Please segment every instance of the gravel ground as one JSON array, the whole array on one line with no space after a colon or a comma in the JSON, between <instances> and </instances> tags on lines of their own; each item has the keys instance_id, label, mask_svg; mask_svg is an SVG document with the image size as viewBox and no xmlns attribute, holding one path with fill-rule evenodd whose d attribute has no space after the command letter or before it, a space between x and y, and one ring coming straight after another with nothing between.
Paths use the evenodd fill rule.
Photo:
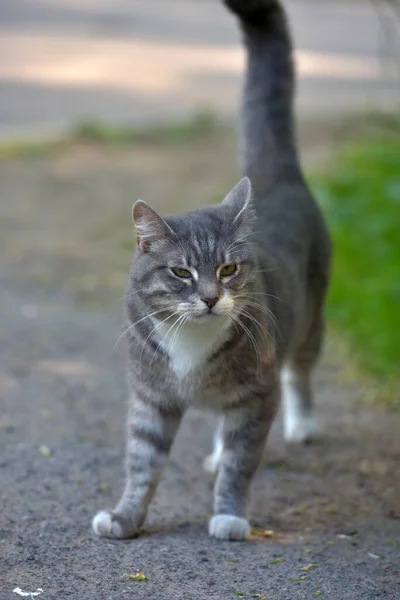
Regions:
<instances>
[{"instance_id":1,"label":"gravel ground","mask_svg":"<svg viewBox=\"0 0 400 600\"><path fill-rule=\"evenodd\" d=\"M36 159L4 161L0 164L1 197L0 366L0 600L19 598L14 588L35 592L39 587L42 600L73 598L81 600L157 599L161 600L234 599L240 595L277 600L328 598L334 600L400 598L399 416L371 410L358 402L361 386L344 383L341 361L328 349L316 376L318 413L325 436L320 444L299 449L284 447L279 422L272 433L265 456L254 483L251 516L255 534L249 543L221 542L208 538L206 524L212 505L212 482L201 468L202 459L210 447L213 417L195 412L187 416L172 451L171 460L151 508L142 536L132 541L111 541L94 537L89 524L97 509L113 505L122 488L126 393L123 341L113 348L121 329L121 302L131 249L130 206L139 194L161 206L196 205L226 187L232 155L231 142L218 139L212 143L200 142L188 148L147 148L123 150L76 147L59 156ZM132 581L122 576L144 571L147 581ZM264 537L263 530L273 530L272 537Z\"/></svg>"}]
</instances>

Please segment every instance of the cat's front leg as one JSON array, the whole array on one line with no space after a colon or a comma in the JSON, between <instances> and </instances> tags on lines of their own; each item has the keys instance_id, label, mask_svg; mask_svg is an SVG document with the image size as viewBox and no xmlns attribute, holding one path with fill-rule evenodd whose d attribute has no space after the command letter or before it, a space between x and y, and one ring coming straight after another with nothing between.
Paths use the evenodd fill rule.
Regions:
<instances>
[{"instance_id":1,"label":"cat's front leg","mask_svg":"<svg viewBox=\"0 0 400 600\"><path fill-rule=\"evenodd\" d=\"M148 506L154 494L174 438L181 419L182 413L176 406L165 408L149 402L136 395L132 397L129 413L126 458L126 478L125 489L120 501L114 510L107 510L99 512L93 519L92 526L95 533L101 536L113 538L125 538L134 537L145 520Z\"/></svg>"},{"instance_id":2,"label":"cat's front leg","mask_svg":"<svg viewBox=\"0 0 400 600\"><path fill-rule=\"evenodd\" d=\"M261 459L267 435L275 415L278 402L278 388L274 387L258 394L242 401L240 408L232 409L225 414L223 430L223 448L220 458L218 474L215 487L214 515L211 519L209 525L209 534L217 538L231 540L244 540L250 536L250 526L247 519L247 513L250 484Z\"/></svg>"}]
</instances>

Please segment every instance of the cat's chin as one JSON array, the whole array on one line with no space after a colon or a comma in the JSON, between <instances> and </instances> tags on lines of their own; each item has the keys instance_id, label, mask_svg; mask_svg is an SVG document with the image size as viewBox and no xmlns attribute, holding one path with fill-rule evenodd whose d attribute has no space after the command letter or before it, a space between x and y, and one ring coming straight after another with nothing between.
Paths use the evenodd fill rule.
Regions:
<instances>
[{"instance_id":1,"label":"cat's chin","mask_svg":"<svg viewBox=\"0 0 400 600\"><path fill-rule=\"evenodd\" d=\"M219 320L220 321L221 321L228 316L225 313L221 314L216 313L212 312L209 312L205 313L195 317L195 319L191 322L206 323L213 323L217 324Z\"/></svg>"}]
</instances>

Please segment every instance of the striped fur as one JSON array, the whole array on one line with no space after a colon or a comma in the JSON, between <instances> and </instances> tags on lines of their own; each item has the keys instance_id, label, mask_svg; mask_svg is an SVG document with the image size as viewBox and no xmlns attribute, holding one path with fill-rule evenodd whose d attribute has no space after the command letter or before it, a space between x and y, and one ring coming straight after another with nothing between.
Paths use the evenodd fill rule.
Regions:
<instances>
[{"instance_id":1,"label":"striped fur","mask_svg":"<svg viewBox=\"0 0 400 600\"><path fill-rule=\"evenodd\" d=\"M248 60L241 118L242 161L246 175L220 204L181 215L163 218L141 200L134 207L138 246L132 266L127 302L131 400L129 413L125 492L114 511L103 511L94 518L93 528L99 535L121 538L137 535L159 480L182 415L191 405L213 411L219 415L214 454L206 460L206 467L217 472L215 491L215 516L210 520L209 534L222 539L245 539L251 530L247 518L250 484L261 457L269 429L278 407L282 381L284 387L285 433L288 441L303 441L314 435L310 375L322 344L324 299L329 275L330 241L317 206L303 180L297 156L292 115L293 75L290 38L284 12L277 0L225 0L225 4L239 17L247 50ZM224 265L238 265L230 276L222 277Z\"/></svg>"}]
</instances>

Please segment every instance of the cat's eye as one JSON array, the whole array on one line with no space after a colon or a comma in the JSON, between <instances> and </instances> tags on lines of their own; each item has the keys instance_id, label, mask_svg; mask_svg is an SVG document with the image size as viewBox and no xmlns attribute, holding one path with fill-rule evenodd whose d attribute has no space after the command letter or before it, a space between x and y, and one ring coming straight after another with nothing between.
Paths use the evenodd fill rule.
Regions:
<instances>
[{"instance_id":1,"label":"cat's eye","mask_svg":"<svg viewBox=\"0 0 400 600\"><path fill-rule=\"evenodd\" d=\"M220 276L223 277L227 277L233 275L237 270L237 265L235 264L231 264L223 266L220 271Z\"/></svg>"},{"instance_id":2,"label":"cat's eye","mask_svg":"<svg viewBox=\"0 0 400 600\"><path fill-rule=\"evenodd\" d=\"M171 269L174 274L179 277L187 279L192 277L191 273L187 270L182 268L177 268L175 267Z\"/></svg>"}]
</instances>

